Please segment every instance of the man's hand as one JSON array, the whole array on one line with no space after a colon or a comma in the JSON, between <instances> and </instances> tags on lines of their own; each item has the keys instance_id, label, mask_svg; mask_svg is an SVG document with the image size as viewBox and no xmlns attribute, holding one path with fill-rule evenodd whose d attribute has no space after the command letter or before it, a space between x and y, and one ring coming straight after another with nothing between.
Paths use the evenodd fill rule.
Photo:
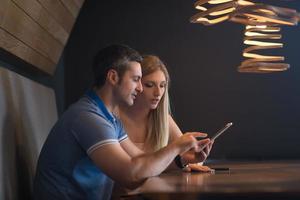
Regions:
<instances>
[{"instance_id":1,"label":"man's hand","mask_svg":"<svg viewBox=\"0 0 300 200\"><path fill-rule=\"evenodd\" d=\"M182 154L182 158L183 162L187 164L189 163L193 163L204 162L207 158L211 150L213 145L213 141L207 138L208 139L199 140L199 145L203 147L203 146L207 145L202 151L198 152L193 149ZM200 148L201 150L201 147Z\"/></svg>"},{"instance_id":2,"label":"man's hand","mask_svg":"<svg viewBox=\"0 0 300 200\"><path fill-rule=\"evenodd\" d=\"M190 150L193 150L193 152L197 152L202 154L201 151L202 148L209 140L210 139L206 139L198 141L197 138L200 137L206 137L207 135L207 134L199 132L187 132L173 142L173 146L174 144L179 150L180 154L182 154Z\"/></svg>"}]
</instances>

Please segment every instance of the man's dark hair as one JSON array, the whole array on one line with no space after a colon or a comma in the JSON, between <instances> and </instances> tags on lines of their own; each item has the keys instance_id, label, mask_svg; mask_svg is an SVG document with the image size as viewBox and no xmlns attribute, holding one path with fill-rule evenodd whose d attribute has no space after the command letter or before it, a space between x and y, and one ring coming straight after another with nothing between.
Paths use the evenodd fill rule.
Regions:
<instances>
[{"instance_id":1,"label":"man's dark hair","mask_svg":"<svg viewBox=\"0 0 300 200\"><path fill-rule=\"evenodd\" d=\"M135 50L127 46L123 45L111 45L99 50L94 59L93 68L93 70L95 81L94 85L98 87L103 86L105 82L107 74L110 69L112 69L116 70L121 80L125 72L128 68L128 62L130 62L134 61L140 63L142 62L142 56Z\"/></svg>"}]
</instances>

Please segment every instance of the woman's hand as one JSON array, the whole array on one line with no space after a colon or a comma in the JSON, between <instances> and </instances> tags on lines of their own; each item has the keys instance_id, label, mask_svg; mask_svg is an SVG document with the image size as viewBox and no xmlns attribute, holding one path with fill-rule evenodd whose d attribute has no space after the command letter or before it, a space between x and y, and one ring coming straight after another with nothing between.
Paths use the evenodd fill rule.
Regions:
<instances>
[{"instance_id":1,"label":"woman's hand","mask_svg":"<svg viewBox=\"0 0 300 200\"><path fill-rule=\"evenodd\" d=\"M182 170L185 172L193 172L191 171L200 172L211 172L214 170L207 166L204 166L202 162L199 163L197 163L187 164Z\"/></svg>"}]
</instances>

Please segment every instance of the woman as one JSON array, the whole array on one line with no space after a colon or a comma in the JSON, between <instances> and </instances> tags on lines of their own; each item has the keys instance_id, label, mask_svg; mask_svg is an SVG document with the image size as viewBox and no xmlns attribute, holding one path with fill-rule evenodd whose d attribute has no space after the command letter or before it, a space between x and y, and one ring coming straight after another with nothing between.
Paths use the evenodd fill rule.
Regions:
<instances>
[{"instance_id":1,"label":"woman","mask_svg":"<svg viewBox=\"0 0 300 200\"><path fill-rule=\"evenodd\" d=\"M139 94L135 100L134 105L129 107L121 107L119 113L121 119L124 125L129 137L139 148L145 152L149 152L158 150L182 135L181 131L172 118L169 113L169 100L168 89L170 78L165 65L157 56L151 55L144 56L141 64L143 77L141 81L143 86L143 92ZM183 169L187 171L195 170L200 171L210 171L210 168L199 164L187 164L205 160L209 153L213 142L210 143L202 152L197 154L192 151L188 152L181 156L181 162L188 165ZM205 139L207 143L210 139ZM204 138L207 134L203 134Z\"/></svg>"}]
</instances>

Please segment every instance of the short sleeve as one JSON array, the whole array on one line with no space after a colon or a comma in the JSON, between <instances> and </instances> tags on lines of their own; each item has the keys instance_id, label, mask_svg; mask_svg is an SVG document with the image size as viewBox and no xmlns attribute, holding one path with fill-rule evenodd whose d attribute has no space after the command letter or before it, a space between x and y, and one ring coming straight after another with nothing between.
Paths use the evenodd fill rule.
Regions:
<instances>
[{"instance_id":1,"label":"short sleeve","mask_svg":"<svg viewBox=\"0 0 300 200\"><path fill-rule=\"evenodd\" d=\"M125 130L123 125L119 119L117 119L116 124L118 128L119 131L118 136L118 141L121 142L126 139L128 138L128 136Z\"/></svg>"},{"instance_id":2,"label":"short sleeve","mask_svg":"<svg viewBox=\"0 0 300 200\"><path fill-rule=\"evenodd\" d=\"M96 149L104 145L115 143L119 143L119 131L107 120L100 115L96 113L88 112L84 112L75 118L77 119L72 122L71 131L77 141L87 153L89 155Z\"/></svg>"}]
</instances>

